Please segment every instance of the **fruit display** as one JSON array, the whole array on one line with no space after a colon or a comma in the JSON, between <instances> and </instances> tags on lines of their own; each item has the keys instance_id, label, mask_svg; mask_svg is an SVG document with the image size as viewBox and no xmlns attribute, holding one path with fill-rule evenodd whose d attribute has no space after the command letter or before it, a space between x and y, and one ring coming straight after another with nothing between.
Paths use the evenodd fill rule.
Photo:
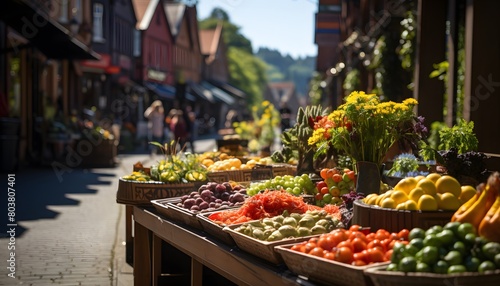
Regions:
<instances>
[{"instance_id":1,"label":"fruit display","mask_svg":"<svg viewBox=\"0 0 500 286\"><path fill-rule=\"evenodd\" d=\"M315 197L316 203L320 206L327 204L339 204L343 202L341 196L349 193L355 189L355 183L356 179L355 172L347 168L343 169L333 168L324 168L320 172L320 176L324 180L316 182L317 193L315 193Z\"/></svg>"},{"instance_id":2,"label":"fruit display","mask_svg":"<svg viewBox=\"0 0 500 286\"><path fill-rule=\"evenodd\" d=\"M198 190L194 191L187 195L182 196L176 205L196 213L201 212L199 213L214 211L242 205L246 197L246 189L242 186L237 184L233 186L229 182L221 183L209 182L201 186L200 186Z\"/></svg>"},{"instance_id":3,"label":"fruit display","mask_svg":"<svg viewBox=\"0 0 500 286\"><path fill-rule=\"evenodd\" d=\"M195 154L178 154L166 156L166 159L161 160L155 164L151 166L150 171L151 176L154 180L171 183L194 182L200 182L207 181L207 169L201 165Z\"/></svg>"},{"instance_id":4,"label":"fruit display","mask_svg":"<svg viewBox=\"0 0 500 286\"><path fill-rule=\"evenodd\" d=\"M401 179L392 189L380 194L370 194L362 201L367 204L379 206L385 208L405 210L437 211L435 210L456 211L475 194L475 188L471 186L461 186L459 182L452 176L435 173L431 173L426 176L408 177Z\"/></svg>"},{"instance_id":5,"label":"fruit display","mask_svg":"<svg viewBox=\"0 0 500 286\"><path fill-rule=\"evenodd\" d=\"M381 228L375 232L366 233L360 225L353 225L347 229L336 229L328 233L322 234L318 237L311 238L307 241L296 244L291 247L292 250L331 260L356 266L363 266L375 263L389 261L393 255L393 248L396 243L400 243L404 245L408 243L408 238L409 230L404 229L395 234Z\"/></svg>"},{"instance_id":6,"label":"fruit display","mask_svg":"<svg viewBox=\"0 0 500 286\"><path fill-rule=\"evenodd\" d=\"M228 225L247 222L251 220L258 220L268 217L272 217L283 214L283 212L294 213L304 213L310 210L324 210L335 218L341 220L340 212L338 207L333 205L328 205L323 208L308 204L305 203L302 197L295 196L283 190L267 190L248 198L241 207L235 210L226 210L213 213L208 216L208 218L216 223L223 225Z\"/></svg>"},{"instance_id":7,"label":"fruit display","mask_svg":"<svg viewBox=\"0 0 500 286\"><path fill-rule=\"evenodd\" d=\"M313 235L326 233L338 228L342 228L343 224L337 219L323 210L317 210L313 211L307 211L304 213L289 213L286 211L280 215L255 221L243 223L234 229L235 231L254 238L265 241L275 241L290 238L303 237Z\"/></svg>"},{"instance_id":8,"label":"fruit display","mask_svg":"<svg viewBox=\"0 0 500 286\"><path fill-rule=\"evenodd\" d=\"M309 194L314 195L317 191L315 184L307 174L303 174L299 176L286 175L282 176L275 176L274 178L266 180L254 182L251 182L247 189L248 195L253 196L262 191L267 189L270 190L279 190L283 189L290 194L297 196L304 194Z\"/></svg>"},{"instance_id":9,"label":"fruit display","mask_svg":"<svg viewBox=\"0 0 500 286\"><path fill-rule=\"evenodd\" d=\"M457 222L466 222L472 224L479 234L480 235L492 241L500 242L500 173L496 172L491 175L490 176L485 184L483 183L478 186L478 192L455 212L450 221Z\"/></svg>"},{"instance_id":10,"label":"fruit display","mask_svg":"<svg viewBox=\"0 0 500 286\"><path fill-rule=\"evenodd\" d=\"M434 226L428 229L416 228L411 229L408 235L409 241L407 244L398 243L394 245L391 257L391 261L386 270L390 271L411 272L420 272L446 274L451 274L469 272L486 273L500 268L500 243L489 241L477 233L477 229L470 223L450 222L443 226Z\"/></svg>"},{"instance_id":11,"label":"fruit display","mask_svg":"<svg viewBox=\"0 0 500 286\"><path fill-rule=\"evenodd\" d=\"M128 175L127 175L121 177L123 180L130 181L146 182L151 180L151 177L143 171L134 171Z\"/></svg>"}]
</instances>

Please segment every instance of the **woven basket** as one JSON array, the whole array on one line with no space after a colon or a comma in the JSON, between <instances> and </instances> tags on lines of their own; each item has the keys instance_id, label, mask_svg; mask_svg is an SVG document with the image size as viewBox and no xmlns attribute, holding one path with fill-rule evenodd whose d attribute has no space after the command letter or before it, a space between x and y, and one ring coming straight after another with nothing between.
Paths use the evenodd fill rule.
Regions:
<instances>
[{"instance_id":1,"label":"woven basket","mask_svg":"<svg viewBox=\"0 0 500 286\"><path fill-rule=\"evenodd\" d=\"M119 178L118 188L116 202L122 204L144 206L151 206L151 200L167 198L178 197L191 193L193 191L197 191L204 182L174 183L168 183L153 181L143 182L123 180L122 178Z\"/></svg>"},{"instance_id":2,"label":"woven basket","mask_svg":"<svg viewBox=\"0 0 500 286\"><path fill-rule=\"evenodd\" d=\"M375 286L398 286L402 285L409 286L419 286L423 285L428 286L444 286L449 285L472 286L498 286L500 282L500 270L485 274L473 273L451 274L416 273L410 273L386 271L384 267L375 267L365 270L365 274L370 278Z\"/></svg>"},{"instance_id":3,"label":"woven basket","mask_svg":"<svg viewBox=\"0 0 500 286\"><path fill-rule=\"evenodd\" d=\"M417 210L413 211L407 210L400 210L383 208L366 204L359 200L354 202L352 223L358 225L371 227L372 232L381 229L385 229L391 232L398 232L403 229L411 229L417 227L427 229L435 225L439 225L443 226L450 221L455 211L421 211Z\"/></svg>"}]
</instances>

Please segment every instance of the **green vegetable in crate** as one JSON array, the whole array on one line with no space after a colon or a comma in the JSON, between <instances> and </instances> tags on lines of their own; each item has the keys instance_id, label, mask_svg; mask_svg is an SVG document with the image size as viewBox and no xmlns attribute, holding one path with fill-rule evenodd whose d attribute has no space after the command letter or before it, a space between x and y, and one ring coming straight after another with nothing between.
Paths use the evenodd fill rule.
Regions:
<instances>
[{"instance_id":1,"label":"green vegetable in crate","mask_svg":"<svg viewBox=\"0 0 500 286\"><path fill-rule=\"evenodd\" d=\"M309 211L303 214L291 213L285 212L281 215L256 221L244 223L233 230L263 241L275 241L287 238L296 237L302 237L317 234L326 233L338 228L342 228L343 224L339 220L334 218L325 211Z\"/></svg>"}]
</instances>

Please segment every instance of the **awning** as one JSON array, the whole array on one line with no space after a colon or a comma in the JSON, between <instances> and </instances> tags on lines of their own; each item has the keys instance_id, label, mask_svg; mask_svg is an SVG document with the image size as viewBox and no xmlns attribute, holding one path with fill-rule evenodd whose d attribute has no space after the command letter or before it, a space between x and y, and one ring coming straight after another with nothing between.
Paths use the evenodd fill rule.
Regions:
<instances>
[{"instance_id":1,"label":"awning","mask_svg":"<svg viewBox=\"0 0 500 286\"><path fill-rule=\"evenodd\" d=\"M162 84L151 82L147 82L147 80L144 84L147 88L158 95L159 97L170 100L174 100L176 97L176 88L169 85Z\"/></svg>"},{"instance_id":2,"label":"awning","mask_svg":"<svg viewBox=\"0 0 500 286\"><path fill-rule=\"evenodd\" d=\"M207 101L211 103L215 103L215 99L212 93L213 92L211 92L202 86L193 82L189 82L188 85L189 87L192 92L193 93L202 99Z\"/></svg>"},{"instance_id":3,"label":"awning","mask_svg":"<svg viewBox=\"0 0 500 286\"><path fill-rule=\"evenodd\" d=\"M233 95L242 99L245 99L246 97L246 93L237 88L233 86L228 83L218 81L214 80L210 80L209 82L219 88Z\"/></svg>"},{"instance_id":4,"label":"awning","mask_svg":"<svg viewBox=\"0 0 500 286\"><path fill-rule=\"evenodd\" d=\"M34 46L49 58L56 59L71 59L75 60L86 59L90 59L99 60L99 55L77 39L70 35L68 30L47 15L47 8L35 1L19 0L6 0L2 2L2 9L0 9L0 20L9 26L30 42L29 44Z\"/></svg>"},{"instance_id":5,"label":"awning","mask_svg":"<svg viewBox=\"0 0 500 286\"><path fill-rule=\"evenodd\" d=\"M229 105L233 105L235 103L235 99L230 95L221 89L207 82L208 81L203 81L201 84L202 86L211 92L218 101L225 103Z\"/></svg>"}]
</instances>

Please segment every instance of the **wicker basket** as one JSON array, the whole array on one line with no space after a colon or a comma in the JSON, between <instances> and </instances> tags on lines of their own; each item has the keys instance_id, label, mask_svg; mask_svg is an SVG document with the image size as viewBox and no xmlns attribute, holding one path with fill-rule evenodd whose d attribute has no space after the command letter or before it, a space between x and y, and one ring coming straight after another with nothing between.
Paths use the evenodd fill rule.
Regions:
<instances>
[{"instance_id":1,"label":"wicker basket","mask_svg":"<svg viewBox=\"0 0 500 286\"><path fill-rule=\"evenodd\" d=\"M375 286L398 286L402 285L409 286L422 286L420 285L433 286L458 285L463 286L474 286L478 285L485 286L495 286L499 285L500 279L500 270L485 274L473 273L451 274L416 273L409 273L386 271L384 267L374 267L365 270L365 274L370 278Z\"/></svg>"},{"instance_id":2,"label":"wicker basket","mask_svg":"<svg viewBox=\"0 0 500 286\"><path fill-rule=\"evenodd\" d=\"M151 206L151 200L176 197L188 194L193 191L197 191L204 182L176 183L166 183L154 181L143 182L123 180L122 178L119 178L118 188L116 202L122 204L144 206Z\"/></svg>"},{"instance_id":3,"label":"wicker basket","mask_svg":"<svg viewBox=\"0 0 500 286\"><path fill-rule=\"evenodd\" d=\"M443 226L450 221L455 211L420 211L400 210L384 208L365 204L360 199L354 202L352 223L358 225L371 227L372 232L381 229L385 229L391 232L399 232L402 228L411 229L417 227L427 229L435 225L439 225Z\"/></svg>"},{"instance_id":4,"label":"wicker basket","mask_svg":"<svg viewBox=\"0 0 500 286\"><path fill-rule=\"evenodd\" d=\"M280 264L284 262L283 259L279 253L275 251L275 247L281 245L301 242L320 235L316 235L294 238L289 238L271 242L259 240L254 238L238 232L234 230L234 229L242 224L238 224L234 225L225 226L223 230L229 233L233 239L238 248L257 257L261 258L265 260L274 264Z\"/></svg>"},{"instance_id":5,"label":"wicker basket","mask_svg":"<svg viewBox=\"0 0 500 286\"><path fill-rule=\"evenodd\" d=\"M276 246L275 249L280 254L284 261L286 266L295 274L305 276L310 280L331 285L349 286L354 285L358 286L369 285L369 286L373 285L369 277L364 274L364 270L381 265L387 265L388 262L364 266L354 266L314 256L296 251L290 249L294 244L286 244L284 245Z\"/></svg>"}]
</instances>

